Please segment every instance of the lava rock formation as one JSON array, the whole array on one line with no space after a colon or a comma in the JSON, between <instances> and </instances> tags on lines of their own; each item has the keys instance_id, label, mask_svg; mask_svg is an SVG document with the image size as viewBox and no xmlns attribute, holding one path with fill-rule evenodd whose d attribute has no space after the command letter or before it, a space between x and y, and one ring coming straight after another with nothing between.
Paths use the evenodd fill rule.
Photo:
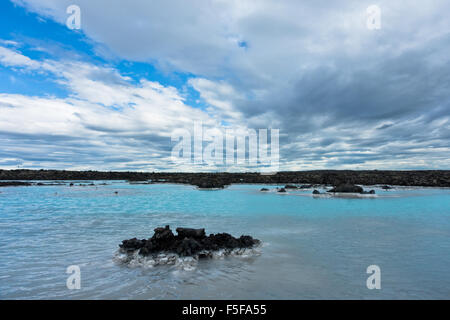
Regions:
<instances>
[{"instance_id":1,"label":"lava rock formation","mask_svg":"<svg viewBox=\"0 0 450 320\"><path fill-rule=\"evenodd\" d=\"M224 249L251 248L259 244L260 241L244 234L240 238L236 238L226 233L211 234L207 237L204 229L176 228L177 234L175 236L168 225L162 228L158 228L154 229L154 234L151 238L139 240L135 238L127 240L123 240L119 246L122 251L129 253L139 250L139 254L144 256L166 252L167 253L175 253L181 256L193 256L198 254L199 258L207 257L209 252Z\"/></svg>"}]
</instances>

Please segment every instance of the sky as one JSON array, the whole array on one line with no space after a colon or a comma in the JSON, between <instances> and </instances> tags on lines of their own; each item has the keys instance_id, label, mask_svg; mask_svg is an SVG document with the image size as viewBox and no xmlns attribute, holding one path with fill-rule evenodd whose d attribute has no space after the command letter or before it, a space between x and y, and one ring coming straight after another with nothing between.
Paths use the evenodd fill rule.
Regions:
<instances>
[{"instance_id":1,"label":"sky","mask_svg":"<svg viewBox=\"0 0 450 320\"><path fill-rule=\"evenodd\" d=\"M172 152L177 142L171 138L178 129L192 130L195 123L202 123L204 128L235 129L279 129L279 170L353 169L450 169L450 2L446 0L416 1L335 1L213 0L209 1L91 0L5 0L0 2L0 168L141 171L255 171L255 167L243 165L219 166L173 162ZM66 24L68 17L67 8L75 3L80 9L80 29L70 29ZM367 8L373 4L379 8L379 28L369 28Z\"/></svg>"}]
</instances>

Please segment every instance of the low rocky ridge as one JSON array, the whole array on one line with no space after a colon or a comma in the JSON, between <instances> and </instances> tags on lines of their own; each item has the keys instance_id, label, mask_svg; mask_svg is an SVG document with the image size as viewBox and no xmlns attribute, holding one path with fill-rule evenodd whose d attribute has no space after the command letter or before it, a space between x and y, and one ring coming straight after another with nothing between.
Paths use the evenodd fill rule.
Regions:
<instances>
[{"instance_id":1,"label":"low rocky ridge","mask_svg":"<svg viewBox=\"0 0 450 320\"><path fill-rule=\"evenodd\" d=\"M0 180L0 187L7 187L24 186L30 186L33 184L26 182L15 181L11 181L1 182Z\"/></svg>"},{"instance_id":2,"label":"low rocky ridge","mask_svg":"<svg viewBox=\"0 0 450 320\"><path fill-rule=\"evenodd\" d=\"M213 257L215 251L223 250L225 254L230 253L236 249L250 249L260 244L260 241L249 236L244 235L239 238L236 238L226 233L211 234L207 237L204 229L176 228L177 234L175 236L168 225L167 227L154 229L154 234L151 238L139 240L135 238L127 240L123 240L119 250L121 253L125 253L129 255L152 256L156 256L159 254L175 254L181 257L193 257L197 259Z\"/></svg>"},{"instance_id":3,"label":"low rocky ridge","mask_svg":"<svg viewBox=\"0 0 450 320\"><path fill-rule=\"evenodd\" d=\"M374 190L366 191L361 187L359 186L347 183L345 184L341 184L337 186L332 189L327 191L327 192L332 193L350 193L369 194L375 194L375 192Z\"/></svg>"},{"instance_id":4,"label":"low rocky ridge","mask_svg":"<svg viewBox=\"0 0 450 320\"><path fill-rule=\"evenodd\" d=\"M61 180L59 180L55 182L35 182L13 181L0 181L0 187L11 187L30 186L75 186L74 182L69 184ZM93 183L79 183L77 186L83 187L86 186L97 186ZM105 183L101 183L97 185L108 185Z\"/></svg>"},{"instance_id":5,"label":"low rocky ridge","mask_svg":"<svg viewBox=\"0 0 450 320\"><path fill-rule=\"evenodd\" d=\"M345 183L336 186L331 189L326 191L328 193L343 193L369 195L373 195L375 194L375 190L366 191L360 186L354 185L349 183ZM322 194L317 190L316 189L313 191L313 195L317 195Z\"/></svg>"},{"instance_id":6,"label":"low rocky ridge","mask_svg":"<svg viewBox=\"0 0 450 320\"><path fill-rule=\"evenodd\" d=\"M326 193L345 193L373 195L375 194L375 190L366 191L360 186L348 183L343 183L345 184L340 184L336 186L329 190L326 190ZM294 185L287 185L283 188L277 188L277 193L285 193L289 190L294 189L292 190L299 189L306 189L306 186L302 186L298 187ZM312 191L313 195L318 195L323 194L316 189ZM387 186L383 186L383 190L388 190L392 187ZM270 191L266 188L263 188L259 191ZM308 185L307 187L312 187L312 185Z\"/></svg>"}]
</instances>

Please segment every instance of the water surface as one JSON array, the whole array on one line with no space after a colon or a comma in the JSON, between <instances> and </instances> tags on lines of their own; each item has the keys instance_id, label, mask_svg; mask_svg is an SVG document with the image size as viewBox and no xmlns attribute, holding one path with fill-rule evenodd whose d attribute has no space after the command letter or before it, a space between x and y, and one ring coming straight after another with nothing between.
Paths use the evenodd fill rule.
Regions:
<instances>
[{"instance_id":1,"label":"water surface","mask_svg":"<svg viewBox=\"0 0 450 320\"><path fill-rule=\"evenodd\" d=\"M136 185L116 181L104 186L77 186L13 187L0 189L0 299L284 299L450 299L450 190L431 188L398 188L386 191L376 188L378 197L359 199L337 198L312 198L311 190L291 191L286 196L275 192L259 193L260 185L234 185L219 191L200 191L191 186L170 184ZM235 236L249 234L263 241L261 255L249 257L231 257L220 260L200 261L194 271L182 270L174 266L161 266L153 268L130 268L113 262L114 255L121 240L134 237L147 238L152 236L154 227L168 224L174 229L178 226L206 228L207 233L227 232ZM381 290L369 290L366 286L366 267L374 264L381 268ZM66 267L77 264L81 270L81 290L68 290L66 286Z\"/></svg>"}]
</instances>

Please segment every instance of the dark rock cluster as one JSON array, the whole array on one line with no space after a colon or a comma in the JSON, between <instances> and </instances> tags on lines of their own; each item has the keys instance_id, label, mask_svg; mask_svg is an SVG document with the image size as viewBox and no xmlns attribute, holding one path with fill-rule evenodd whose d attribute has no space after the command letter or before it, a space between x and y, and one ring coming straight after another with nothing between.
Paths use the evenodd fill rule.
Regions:
<instances>
[{"instance_id":1,"label":"dark rock cluster","mask_svg":"<svg viewBox=\"0 0 450 320\"><path fill-rule=\"evenodd\" d=\"M35 184L37 185L35 186L62 186L66 184L62 183L44 183L40 182Z\"/></svg>"},{"instance_id":2,"label":"dark rock cluster","mask_svg":"<svg viewBox=\"0 0 450 320\"><path fill-rule=\"evenodd\" d=\"M369 194L375 194L375 192L374 190L366 191L360 186L355 185L347 183L343 184L341 184L337 186L336 186L330 190L329 190L326 192L333 193L350 193Z\"/></svg>"},{"instance_id":3,"label":"dark rock cluster","mask_svg":"<svg viewBox=\"0 0 450 320\"><path fill-rule=\"evenodd\" d=\"M335 187L330 190L328 190L328 192L333 193L361 193L364 191L362 187L355 185L347 183L345 184L341 184Z\"/></svg>"},{"instance_id":4,"label":"dark rock cluster","mask_svg":"<svg viewBox=\"0 0 450 320\"><path fill-rule=\"evenodd\" d=\"M138 249L140 254L146 256L148 255L162 253L175 253L181 256L191 256L199 254L199 259L208 256L208 252L224 249L249 248L259 244L260 241L249 236L244 235L239 238L236 238L226 233L211 234L207 237L204 229L177 228L177 235L174 235L169 226L154 229L154 234L151 238L139 240L135 238L128 240L123 240L119 247L126 252L133 252Z\"/></svg>"},{"instance_id":5,"label":"dark rock cluster","mask_svg":"<svg viewBox=\"0 0 450 320\"><path fill-rule=\"evenodd\" d=\"M201 180L197 182L193 183L200 189L224 189L227 184L219 180L215 180L215 179L213 180Z\"/></svg>"}]
</instances>

